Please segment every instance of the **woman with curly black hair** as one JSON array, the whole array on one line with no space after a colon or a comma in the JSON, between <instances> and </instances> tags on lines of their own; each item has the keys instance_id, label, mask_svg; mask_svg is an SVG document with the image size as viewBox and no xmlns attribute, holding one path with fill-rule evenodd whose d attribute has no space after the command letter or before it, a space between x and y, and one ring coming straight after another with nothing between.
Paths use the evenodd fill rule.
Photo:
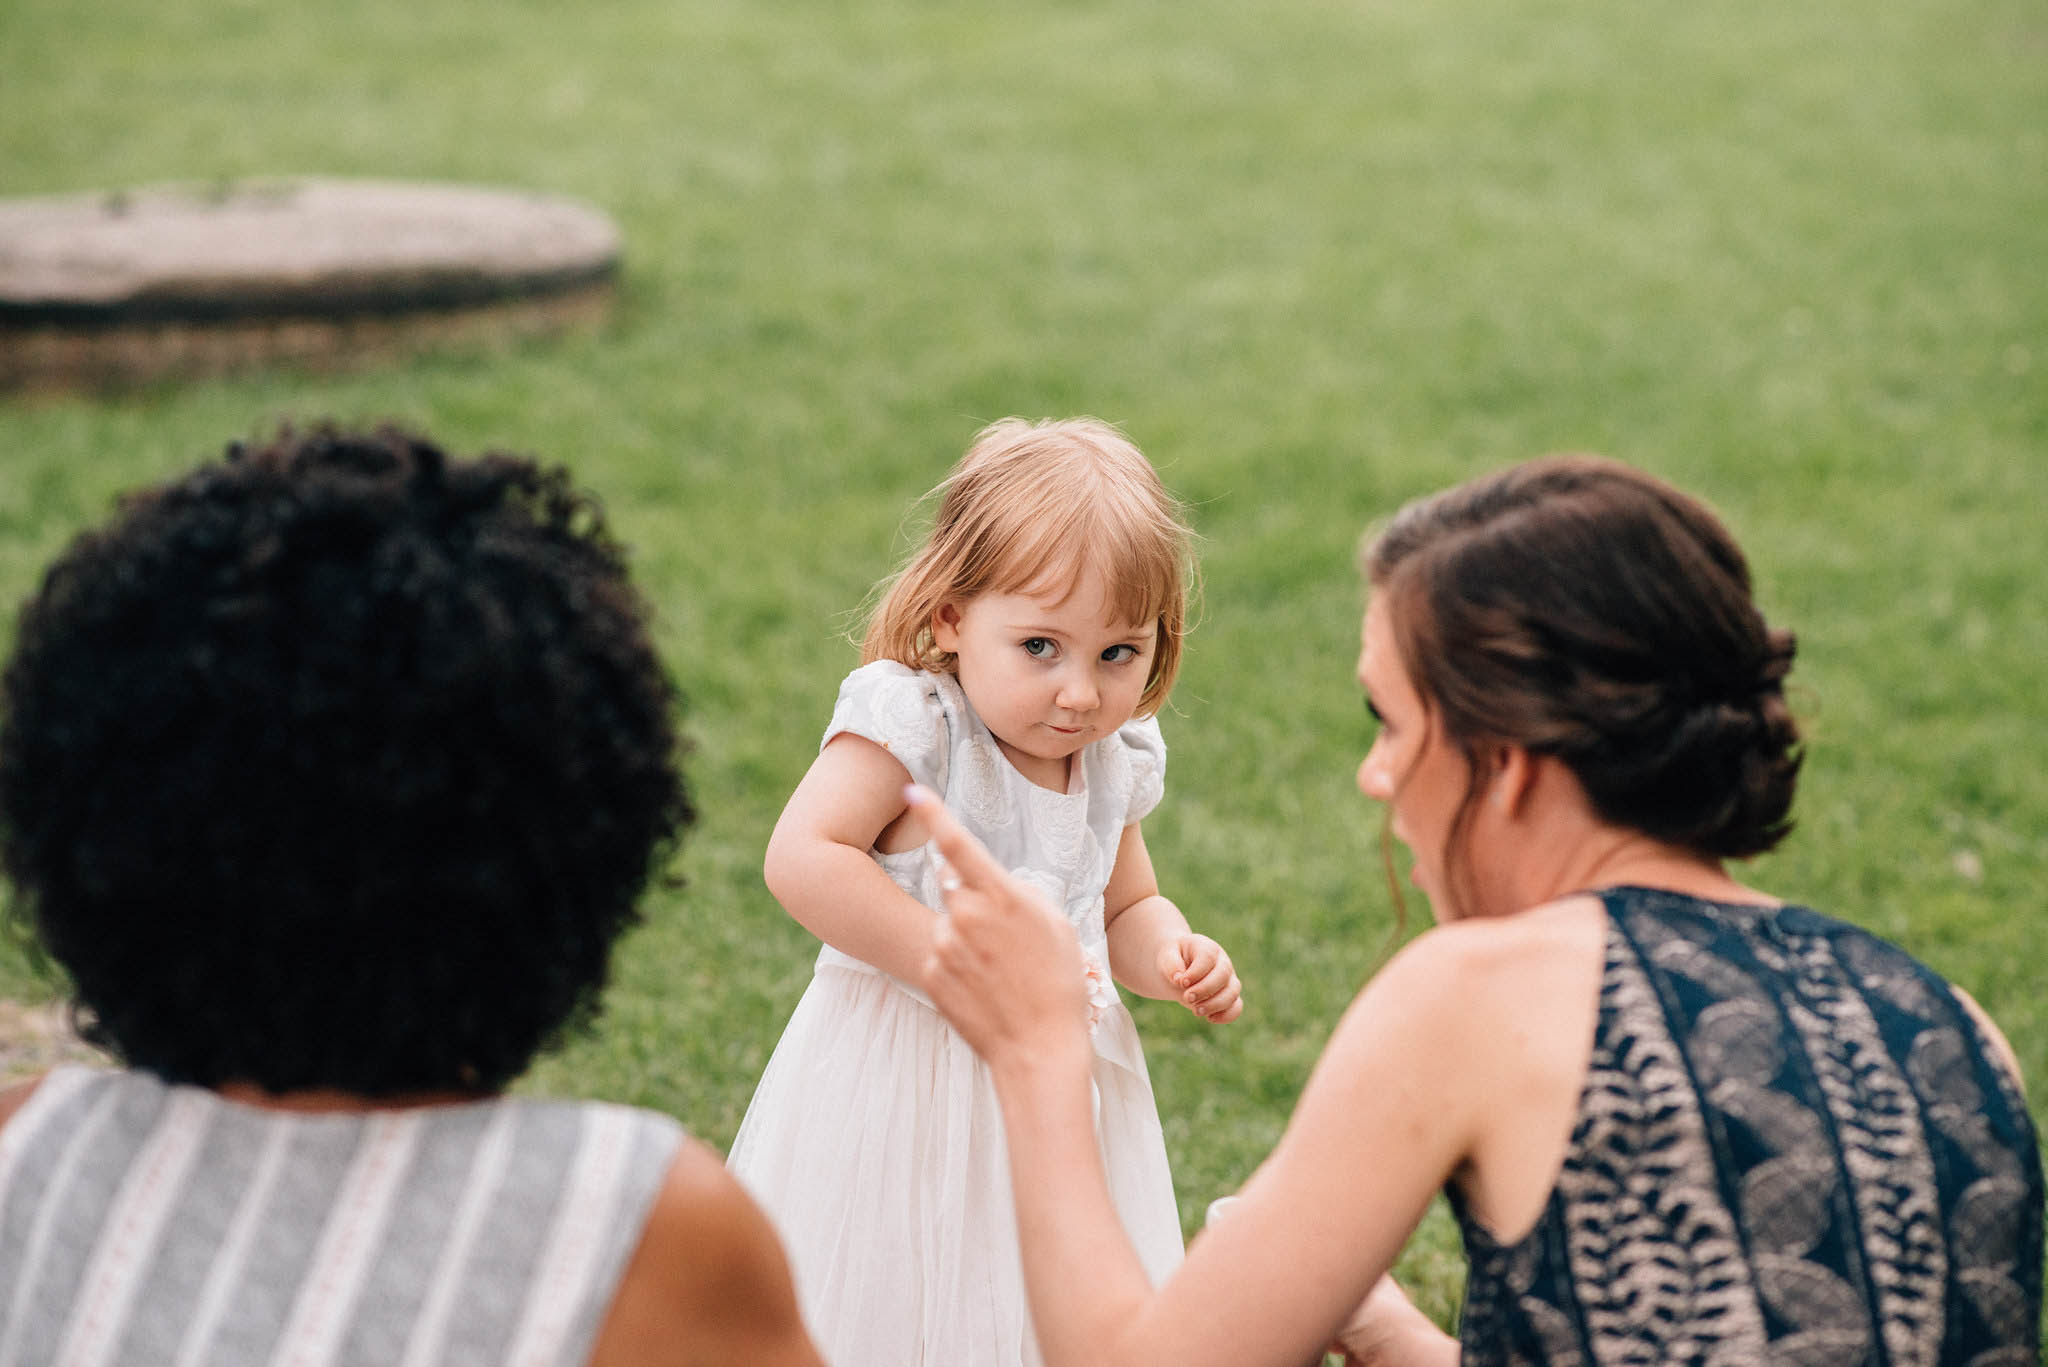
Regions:
<instances>
[{"instance_id":1,"label":"woman with curly black hair","mask_svg":"<svg viewBox=\"0 0 2048 1367\"><path fill-rule=\"evenodd\" d=\"M0 850L18 914L72 981L84 1033L127 1066L115 1072L66 1067L0 1096L0 1361L437 1363L445 1361L814 1363L773 1234L712 1153L665 1118L621 1107L506 1098L502 1091L572 1024L593 1014L615 940L635 920L638 897L693 815L677 765L673 690L646 635L646 611L596 505L560 471L505 454L453 460L416 435L323 429L280 436L136 496L60 556L23 612L0 694Z\"/></svg>"}]
</instances>

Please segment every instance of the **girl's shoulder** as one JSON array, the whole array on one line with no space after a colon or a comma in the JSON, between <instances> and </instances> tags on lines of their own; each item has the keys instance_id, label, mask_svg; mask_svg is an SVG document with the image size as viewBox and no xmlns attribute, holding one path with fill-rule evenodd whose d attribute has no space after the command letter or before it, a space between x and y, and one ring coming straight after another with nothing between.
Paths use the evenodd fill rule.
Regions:
<instances>
[{"instance_id":1,"label":"girl's shoulder","mask_svg":"<svg viewBox=\"0 0 2048 1367\"><path fill-rule=\"evenodd\" d=\"M1156 716L1129 720L1103 743L1115 751L1114 765L1119 768L1127 767L1129 776L1129 802L1124 824L1140 821L1156 807L1163 798L1166 761L1166 746Z\"/></svg>"},{"instance_id":2,"label":"girl's shoulder","mask_svg":"<svg viewBox=\"0 0 2048 1367\"><path fill-rule=\"evenodd\" d=\"M1115 740L1129 751L1155 755L1163 762L1166 747L1157 716L1127 720L1115 734Z\"/></svg>"},{"instance_id":3,"label":"girl's shoulder","mask_svg":"<svg viewBox=\"0 0 2048 1367\"><path fill-rule=\"evenodd\" d=\"M951 726L947 679L888 660L879 660L858 667L841 681L831 718L820 741L821 748L838 735L851 733L878 744L900 760L917 783L943 790Z\"/></svg>"},{"instance_id":4,"label":"girl's shoulder","mask_svg":"<svg viewBox=\"0 0 2048 1367\"><path fill-rule=\"evenodd\" d=\"M924 671L913 669L893 659L878 659L860 665L847 674L841 685L842 693L848 689L868 689L907 686L913 681L931 681L936 677Z\"/></svg>"}]
</instances>

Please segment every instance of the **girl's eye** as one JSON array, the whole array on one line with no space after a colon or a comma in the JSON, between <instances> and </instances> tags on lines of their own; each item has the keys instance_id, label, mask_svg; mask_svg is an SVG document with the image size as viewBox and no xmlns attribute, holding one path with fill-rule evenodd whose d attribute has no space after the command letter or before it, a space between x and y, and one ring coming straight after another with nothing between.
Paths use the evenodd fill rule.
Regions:
<instances>
[{"instance_id":1,"label":"girl's eye","mask_svg":"<svg viewBox=\"0 0 2048 1367\"><path fill-rule=\"evenodd\" d=\"M1055 649L1054 645L1049 639L1040 637L1029 638L1022 642L1022 649L1033 658L1040 659L1049 657Z\"/></svg>"},{"instance_id":2,"label":"girl's eye","mask_svg":"<svg viewBox=\"0 0 2048 1367\"><path fill-rule=\"evenodd\" d=\"M1371 698L1369 696L1364 699L1365 708L1374 726L1384 728L1386 724L1385 719Z\"/></svg>"},{"instance_id":3,"label":"girl's eye","mask_svg":"<svg viewBox=\"0 0 2048 1367\"><path fill-rule=\"evenodd\" d=\"M1136 658L1138 654L1137 648L1129 644L1118 644L1103 651L1101 658L1105 661L1111 663L1126 663Z\"/></svg>"}]
</instances>

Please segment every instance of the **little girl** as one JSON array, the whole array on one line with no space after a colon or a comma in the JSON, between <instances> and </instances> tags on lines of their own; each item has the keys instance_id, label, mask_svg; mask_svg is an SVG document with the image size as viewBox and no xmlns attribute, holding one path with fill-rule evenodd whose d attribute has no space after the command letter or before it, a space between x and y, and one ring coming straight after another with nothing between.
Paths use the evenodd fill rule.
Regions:
<instances>
[{"instance_id":1,"label":"little girl","mask_svg":"<svg viewBox=\"0 0 2048 1367\"><path fill-rule=\"evenodd\" d=\"M1118 1211L1155 1283L1182 1257L1176 1205L1150 1084L1132 1020L1110 980L1223 1024L1241 1014L1240 987L1228 956L1160 894L1139 823L1161 798L1165 750L1155 720L1178 669L1192 557L1178 507L1141 454L1116 431L1091 419L1033 424L1012 418L983 430L944 484L933 534L889 586L867 627L862 666L844 680L819 754L779 818L766 853L766 882L788 912L823 941L813 979L786 1028L734 1142L728 1163L773 1217L786 1244L807 1318L827 1359L840 1367L1018 1367L1039 1362L1025 1299L997 1099L985 1067L915 988L942 900L943 869L904 797L909 781L929 787L1017 875L1065 910L1084 947L1095 1052L1096 1125Z\"/></svg>"}]
</instances>

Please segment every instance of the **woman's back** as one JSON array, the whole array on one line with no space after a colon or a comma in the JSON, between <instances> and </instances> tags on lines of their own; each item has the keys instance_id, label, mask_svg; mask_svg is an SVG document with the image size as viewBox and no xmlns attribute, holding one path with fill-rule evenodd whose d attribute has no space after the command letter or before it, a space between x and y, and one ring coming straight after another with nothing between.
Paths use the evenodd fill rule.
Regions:
<instances>
[{"instance_id":1,"label":"woman's back","mask_svg":"<svg viewBox=\"0 0 2048 1367\"><path fill-rule=\"evenodd\" d=\"M585 1362L682 1139L673 1120L627 1107L514 1099L402 1109L311 1114L238 1105L202 1088L166 1086L145 1074L69 1068L50 1074L0 1137L0 1363L149 1361L168 1364Z\"/></svg>"},{"instance_id":2,"label":"woman's back","mask_svg":"<svg viewBox=\"0 0 2048 1367\"><path fill-rule=\"evenodd\" d=\"M1805 909L1721 904L1669 892L1627 887L1605 894L1609 925L1593 1051L1565 1164L1537 1227L1508 1247L1496 1243L1453 1188L1472 1263L1462 1332L1466 1362L1759 1362L2030 1363L2041 1306L2043 1182L2033 1128L2015 1082L1998 1063L1969 1012L1943 981L1887 942Z\"/></svg>"}]
</instances>

